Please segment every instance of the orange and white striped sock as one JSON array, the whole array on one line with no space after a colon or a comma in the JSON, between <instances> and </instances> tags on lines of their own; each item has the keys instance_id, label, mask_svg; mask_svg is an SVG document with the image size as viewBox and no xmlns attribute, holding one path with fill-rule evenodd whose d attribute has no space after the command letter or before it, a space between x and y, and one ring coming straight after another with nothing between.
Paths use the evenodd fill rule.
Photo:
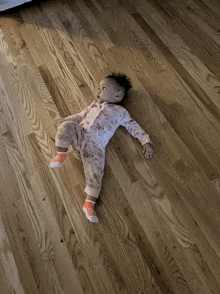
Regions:
<instances>
[{"instance_id":1,"label":"orange and white striped sock","mask_svg":"<svg viewBox=\"0 0 220 294\"><path fill-rule=\"evenodd\" d=\"M60 168L62 164L65 160L67 157L67 152L57 152L57 154L55 158L51 161L50 166L52 168Z\"/></svg>"},{"instance_id":2,"label":"orange and white striped sock","mask_svg":"<svg viewBox=\"0 0 220 294\"><path fill-rule=\"evenodd\" d=\"M85 202L83 208L84 213L85 211L86 216L89 221L94 223L99 221L98 220L98 219L94 210L94 208L95 202L90 200L85 200Z\"/></svg>"}]
</instances>

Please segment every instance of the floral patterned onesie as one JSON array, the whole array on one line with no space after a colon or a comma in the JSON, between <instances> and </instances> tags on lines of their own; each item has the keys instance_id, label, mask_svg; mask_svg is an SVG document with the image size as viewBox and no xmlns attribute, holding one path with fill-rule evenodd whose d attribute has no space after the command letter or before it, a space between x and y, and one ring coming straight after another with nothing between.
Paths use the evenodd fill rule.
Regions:
<instances>
[{"instance_id":1,"label":"floral patterned onesie","mask_svg":"<svg viewBox=\"0 0 220 294\"><path fill-rule=\"evenodd\" d=\"M98 198L101 188L105 162L105 148L113 134L120 125L124 126L131 135L139 140L142 145L151 141L148 135L130 115L126 109L116 104L112 104L105 102L101 103L97 101L93 101L89 106L79 113L65 118L58 128L55 144L58 147L67 148L71 146L76 155L82 159L86 181L86 187L84 191L89 195Z\"/></svg>"}]
</instances>

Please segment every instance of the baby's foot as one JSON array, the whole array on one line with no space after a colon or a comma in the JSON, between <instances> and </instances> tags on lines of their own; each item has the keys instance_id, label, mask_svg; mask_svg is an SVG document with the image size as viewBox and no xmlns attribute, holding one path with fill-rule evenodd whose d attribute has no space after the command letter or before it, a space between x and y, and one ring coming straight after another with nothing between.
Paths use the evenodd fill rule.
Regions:
<instances>
[{"instance_id":1,"label":"baby's foot","mask_svg":"<svg viewBox=\"0 0 220 294\"><path fill-rule=\"evenodd\" d=\"M60 168L62 164L65 160L67 156L67 152L57 152L57 154L55 158L51 161L50 166L52 168Z\"/></svg>"},{"instance_id":2,"label":"baby's foot","mask_svg":"<svg viewBox=\"0 0 220 294\"><path fill-rule=\"evenodd\" d=\"M99 221L98 220L98 219L94 210L94 206L95 202L88 200L90 201L86 200L85 201L83 208L84 213L85 211L86 216L89 221L94 223Z\"/></svg>"}]
</instances>

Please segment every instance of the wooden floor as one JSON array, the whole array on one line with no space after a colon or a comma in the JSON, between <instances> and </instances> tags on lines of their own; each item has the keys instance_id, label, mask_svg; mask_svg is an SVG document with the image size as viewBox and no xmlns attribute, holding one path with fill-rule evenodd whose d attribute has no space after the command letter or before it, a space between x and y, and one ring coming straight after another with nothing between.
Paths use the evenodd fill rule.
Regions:
<instances>
[{"instance_id":1,"label":"wooden floor","mask_svg":"<svg viewBox=\"0 0 220 294\"><path fill-rule=\"evenodd\" d=\"M220 0L79 0L45 1L40 0L0 14L0 248L0 294L37 294L220 294L220 31ZM62 118L80 111L90 104L96 97L98 81L113 71L125 73L132 79L133 87L125 106L132 116L150 136L156 153L152 160L143 158L141 144L122 127L118 129L106 149L106 164L102 190L96 208L99 222L93 225L86 219L82 209L85 198L85 182L82 164L70 153L64 166L59 170L51 170L48 164L56 153L54 143L57 128Z\"/></svg>"}]
</instances>

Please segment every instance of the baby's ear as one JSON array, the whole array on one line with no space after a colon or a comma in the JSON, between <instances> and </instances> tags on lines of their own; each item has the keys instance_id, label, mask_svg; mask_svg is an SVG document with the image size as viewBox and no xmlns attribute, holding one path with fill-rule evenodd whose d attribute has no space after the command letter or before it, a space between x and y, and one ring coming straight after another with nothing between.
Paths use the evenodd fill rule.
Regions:
<instances>
[{"instance_id":1,"label":"baby's ear","mask_svg":"<svg viewBox=\"0 0 220 294\"><path fill-rule=\"evenodd\" d=\"M122 99L124 94L124 91L120 91L122 90L118 91L116 94L116 97Z\"/></svg>"}]
</instances>

